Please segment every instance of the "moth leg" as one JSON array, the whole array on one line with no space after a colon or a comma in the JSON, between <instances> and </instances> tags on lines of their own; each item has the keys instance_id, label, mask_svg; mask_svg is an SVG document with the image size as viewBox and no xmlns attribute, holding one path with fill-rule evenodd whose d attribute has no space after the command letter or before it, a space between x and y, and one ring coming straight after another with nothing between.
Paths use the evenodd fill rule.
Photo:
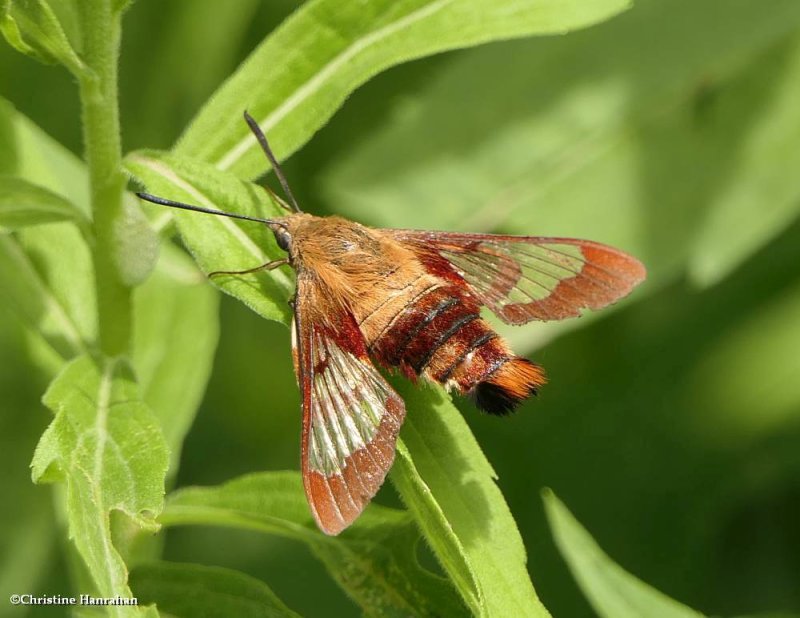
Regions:
<instances>
[{"instance_id":1,"label":"moth leg","mask_svg":"<svg viewBox=\"0 0 800 618\"><path fill-rule=\"evenodd\" d=\"M267 271L274 269L281 266L289 264L288 257L276 260L270 261L250 269L227 271L214 271L206 275L210 278L219 275L239 275L248 274L264 270Z\"/></svg>"}]
</instances>

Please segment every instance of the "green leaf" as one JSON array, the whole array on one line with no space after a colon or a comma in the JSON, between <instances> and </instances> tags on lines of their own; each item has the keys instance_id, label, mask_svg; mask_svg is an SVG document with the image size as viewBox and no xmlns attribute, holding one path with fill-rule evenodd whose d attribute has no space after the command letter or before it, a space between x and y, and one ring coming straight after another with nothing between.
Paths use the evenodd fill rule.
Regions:
<instances>
[{"instance_id":1,"label":"green leaf","mask_svg":"<svg viewBox=\"0 0 800 618\"><path fill-rule=\"evenodd\" d=\"M114 0L112 3L112 7L114 11L120 12L124 11L132 4L133 0Z\"/></svg>"},{"instance_id":2,"label":"green leaf","mask_svg":"<svg viewBox=\"0 0 800 618\"><path fill-rule=\"evenodd\" d=\"M42 400L55 414L55 418L43 435L36 449L31 466L35 482L65 482L67 490L67 513L70 536L87 567L100 596L133 596L127 584L127 567L112 541L110 516L112 511L124 513L132 524L149 531L158 530L155 520L163 505L164 481L168 463L168 452L157 420L143 401L129 369L121 360L99 359L83 356L68 364L51 384ZM140 615L139 609L119 606L115 608L117 615Z\"/></svg>"},{"instance_id":3,"label":"green leaf","mask_svg":"<svg viewBox=\"0 0 800 618\"><path fill-rule=\"evenodd\" d=\"M757 120L750 128L736 156L736 173L713 200L695 239L689 265L691 275L696 283L706 285L716 283L791 224L800 212L800 177L791 171L800 169L800 152L797 147L800 137L800 112L797 104L800 99L800 38L795 36L788 46L783 46L763 57L748 79L740 80L726 94L724 102L717 102L717 108L724 104L729 115L740 116L742 105L753 105L749 99L753 92L770 88L772 96L762 106Z\"/></svg>"},{"instance_id":4,"label":"green leaf","mask_svg":"<svg viewBox=\"0 0 800 618\"><path fill-rule=\"evenodd\" d=\"M39 337L62 359L68 359L87 350L96 337L96 308L93 267L88 246L76 227L67 223L54 223L25 228L14 234L0 234L0 284L5 292L6 301L32 333ZM82 220L88 220L88 182L85 167L78 158L51 138L4 100L0 99L0 115L7 119L7 130L0 132L0 151L15 152L10 170L21 180L52 193L80 210Z\"/></svg>"},{"instance_id":5,"label":"green leaf","mask_svg":"<svg viewBox=\"0 0 800 618\"><path fill-rule=\"evenodd\" d=\"M41 434L42 416L38 399L41 389L39 373L31 370L30 363L21 361L29 357L29 341L13 320L0 319L0 399L3 403L3 412L0 416L0 467L3 471L2 491L5 498L0 516L0 599L5 599L21 590L40 590L45 588L44 580L53 567L53 554L57 540L57 527L52 506L52 496L31 484L26 464L30 461L31 449ZM4 305L0 302L0 314Z\"/></svg>"},{"instance_id":6,"label":"green leaf","mask_svg":"<svg viewBox=\"0 0 800 618\"><path fill-rule=\"evenodd\" d=\"M285 158L302 146L334 113L353 90L384 69L403 62L447 50L503 39L539 34L561 33L611 17L628 6L627 0L543 0L536 2L521 0L495 0L490 3L479 0L366 0L357 4L328 0L314 0L303 5L257 48L241 67L209 101L181 138L176 152L199 158L243 177L252 177L265 170L265 159L241 119L242 110L248 109L268 135L278 158Z\"/></svg>"},{"instance_id":7,"label":"green leaf","mask_svg":"<svg viewBox=\"0 0 800 618\"><path fill-rule=\"evenodd\" d=\"M16 111L10 103L0 97L0 115L6 115L6 128L0 131L0 152L14 152L14 157L2 171L10 173L31 183L49 190L63 197L82 211L86 219L90 218L87 170L83 162L65 147L54 140L28 118Z\"/></svg>"},{"instance_id":8,"label":"green leaf","mask_svg":"<svg viewBox=\"0 0 800 618\"><path fill-rule=\"evenodd\" d=\"M60 221L82 221L82 213L70 202L59 195L20 178L0 175L0 227L13 228Z\"/></svg>"},{"instance_id":9,"label":"green leaf","mask_svg":"<svg viewBox=\"0 0 800 618\"><path fill-rule=\"evenodd\" d=\"M336 538L326 536L316 528L305 499L300 475L293 472L273 472L247 475L216 487L193 487L182 489L170 495L160 521L164 526L203 524L249 529L274 534L304 542L325 565L334 579L360 605L367 615L376 616L438 615L445 616L464 615L464 610L450 585L444 580L421 567L416 558L416 549L420 536L412 518L405 512L371 505L351 527Z\"/></svg>"},{"instance_id":10,"label":"green leaf","mask_svg":"<svg viewBox=\"0 0 800 618\"><path fill-rule=\"evenodd\" d=\"M597 613L602 617L619 618L638 618L645 616L656 618L699 618L702 614L670 598L627 572L609 558L555 495L549 489L542 494L550 528L562 557L566 560L574 577Z\"/></svg>"},{"instance_id":11,"label":"green leaf","mask_svg":"<svg viewBox=\"0 0 800 618\"><path fill-rule=\"evenodd\" d=\"M219 333L218 316L218 296L186 254L166 242L162 247L159 263L153 275L134 292L134 330L132 359L142 391L143 398L159 419L171 455L170 476L174 477L178 468L183 441L193 421L210 376Z\"/></svg>"},{"instance_id":12,"label":"green leaf","mask_svg":"<svg viewBox=\"0 0 800 618\"><path fill-rule=\"evenodd\" d=\"M53 223L27 228L14 235L0 233L0 285L4 291L4 299L31 331L40 334L52 349L64 359L69 359L88 350L96 336L96 307L91 256L83 238L73 225L66 223Z\"/></svg>"},{"instance_id":13,"label":"green leaf","mask_svg":"<svg viewBox=\"0 0 800 618\"><path fill-rule=\"evenodd\" d=\"M207 164L186 157L162 153L142 151L133 153L126 158L126 169L147 188L148 192L172 199L215 209L263 217L287 214L274 205L263 188L240 180ZM266 226L253 222L243 222L224 217L173 210L182 238L204 272L247 269L284 255L277 247L272 234ZM293 279L286 269L236 276L215 276L210 281L227 293L238 298L263 317L288 323L290 312L287 302L293 287Z\"/></svg>"},{"instance_id":14,"label":"green leaf","mask_svg":"<svg viewBox=\"0 0 800 618\"><path fill-rule=\"evenodd\" d=\"M14 123L16 115L16 112L10 103L0 97L0 174L15 174L17 166L17 148Z\"/></svg>"},{"instance_id":15,"label":"green leaf","mask_svg":"<svg viewBox=\"0 0 800 618\"><path fill-rule=\"evenodd\" d=\"M537 596L526 570L526 554L518 529L495 481L496 475L460 413L440 388L394 382L406 404L407 414L397 452L397 460L390 477L408 508L415 516L429 543L474 615L485 616L549 616Z\"/></svg>"},{"instance_id":16,"label":"green leaf","mask_svg":"<svg viewBox=\"0 0 800 618\"><path fill-rule=\"evenodd\" d=\"M800 25L800 4L792 0L769 0L765 3L734 0L725 4L725 20L715 4L686 0L640 0L631 11L600 26L565 37L511 42L470 51L441 64L414 99L403 99L380 129L338 154L323 182L333 210L386 227L423 227L480 231L499 229L510 233L584 237L612 244L638 255L648 267L650 291L684 271L706 208L729 200L739 188L747 188L742 197L753 213L766 205L750 198L763 187L776 212L757 225L768 234L789 218L790 202L798 183L794 150L800 106L794 105L797 77L787 65L784 48L762 59L760 55L790 37ZM725 243L724 230L715 218L708 220L718 247ZM453 114L453 100L470 102ZM680 24L679 31L664 30L664 23ZM749 234L746 222L736 232L740 237ZM545 326L540 332L564 329L564 325ZM729 87L744 74L748 83Z\"/></svg>"},{"instance_id":17,"label":"green leaf","mask_svg":"<svg viewBox=\"0 0 800 618\"><path fill-rule=\"evenodd\" d=\"M122 213L113 230L114 243L115 249L112 255L116 263L116 270L119 274L121 280L126 286L134 287L145 281L155 267L158 258L160 239L143 213L137 201L133 196L126 193L123 197Z\"/></svg>"},{"instance_id":18,"label":"green leaf","mask_svg":"<svg viewBox=\"0 0 800 618\"><path fill-rule=\"evenodd\" d=\"M139 601L145 604L156 603L160 610L175 616L215 618L225 618L233 616L244 618L266 618L299 617L297 613L289 609L263 582L243 573L225 568L188 564L160 562L137 567L131 572L130 585Z\"/></svg>"},{"instance_id":19,"label":"green leaf","mask_svg":"<svg viewBox=\"0 0 800 618\"><path fill-rule=\"evenodd\" d=\"M57 14L47 0L0 0L0 30L10 45L21 52L45 63L61 63L77 77L87 73L88 69L72 45L67 36Z\"/></svg>"}]
</instances>

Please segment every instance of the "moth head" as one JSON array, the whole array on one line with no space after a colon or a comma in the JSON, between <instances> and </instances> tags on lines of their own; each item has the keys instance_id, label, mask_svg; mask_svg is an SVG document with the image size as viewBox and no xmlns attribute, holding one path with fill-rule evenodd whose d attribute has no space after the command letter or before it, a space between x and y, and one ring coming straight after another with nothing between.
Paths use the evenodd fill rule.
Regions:
<instances>
[{"instance_id":1,"label":"moth head","mask_svg":"<svg viewBox=\"0 0 800 618\"><path fill-rule=\"evenodd\" d=\"M277 222L270 222L268 225L274 235L276 242L280 248L290 254L292 251L292 236L288 228L285 224Z\"/></svg>"}]
</instances>

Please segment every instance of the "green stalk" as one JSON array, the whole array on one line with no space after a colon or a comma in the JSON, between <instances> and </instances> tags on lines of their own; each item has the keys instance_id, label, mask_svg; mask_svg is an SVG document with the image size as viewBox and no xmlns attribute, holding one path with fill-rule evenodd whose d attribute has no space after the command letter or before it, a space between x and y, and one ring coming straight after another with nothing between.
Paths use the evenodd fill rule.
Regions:
<instances>
[{"instance_id":1,"label":"green stalk","mask_svg":"<svg viewBox=\"0 0 800 618\"><path fill-rule=\"evenodd\" d=\"M83 37L83 54L90 71L79 77L85 156L89 168L91 201L95 239L93 251L98 307L100 348L109 356L125 354L129 347L131 332L131 289L121 281L116 249L123 233L123 191L126 181L122 168L118 99L118 61L121 32L121 11L113 9L111 0L82 0L78 4L84 26Z\"/></svg>"}]
</instances>

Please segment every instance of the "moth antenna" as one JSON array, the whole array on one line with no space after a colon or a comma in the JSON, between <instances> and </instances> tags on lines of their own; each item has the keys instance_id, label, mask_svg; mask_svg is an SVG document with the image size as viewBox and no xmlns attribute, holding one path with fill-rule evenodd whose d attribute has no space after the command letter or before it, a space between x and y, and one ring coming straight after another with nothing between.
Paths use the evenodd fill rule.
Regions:
<instances>
[{"instance_id":1,"label":"moth antenna","mask_svg":"<svg viewBox=\"0 0 800 618\"><path fill-rule=\"evenodd\" d=\"M268 143L267 139L258 122L244 110L244 118L267 157L291 205L293 211L298 213L302 212L292 192L284 174Z\"/></svg>"},{"instance_id":2,"label":"moth antenna","mask_svg":"<svg viewBox=\"0 0 800 618\"><path fill-rule=\"evenodd\" d=\"M210 214L245 220L253 221L268 224L284 226L280 223L273 220L216 210L171 200L143 192L137 192L136 194L139 198L149 202L164 206Z\"/></svg>"},{"instance_id":3,"label":"moth antenna","mask_svg":"<svg viewBox=\"0 0 800 618\"><path fill-rule=\"evenodd\" d=\"M273 201L286 210L290 211L294 211L293 207L271 189L268 185L265 184L261 186L269 195Z\"/></svg>"}]
</instances>

